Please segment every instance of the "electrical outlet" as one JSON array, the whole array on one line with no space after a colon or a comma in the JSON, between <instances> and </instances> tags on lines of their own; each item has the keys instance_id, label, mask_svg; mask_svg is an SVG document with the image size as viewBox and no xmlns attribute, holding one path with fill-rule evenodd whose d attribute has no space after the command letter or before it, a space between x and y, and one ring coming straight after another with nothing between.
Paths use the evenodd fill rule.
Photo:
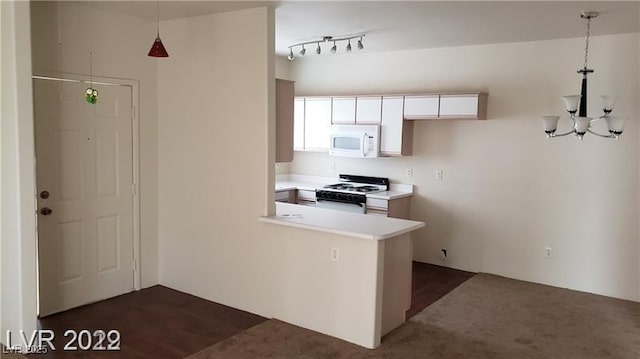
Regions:
<instances>
[{"instance_id":1,"label":"electrical outlet","mask_svg":"<svg viewBox=\"0 0 640 359\"><path fill-rule=\"evenodd\" d=\"M330 256L331 261L335 261L335 262L339 261L339 248L333 247L335 248L331 248L331 258Z\"/></svg>"},{"instance_id":2,"label":"electrical outlet","mask_svg":"<svg viewBox=\"0 0 640 359\"><path fill-rule=\"evenodd\" d=\"M443 170L437 170L435 173L435 179L438 180L443 180Z\"/></svg>"},{"instance_id":3,"label":"electrical outlet","mask_svg":"<svg viewBox=\"0 0 640 359\"><path fill-rule=\"evenodd\" d=\"M444 248L440 250L440 259L444 261L445 260L447 259L447 249L444 249Z\"/></svg>"},{"instance_id":4,"label":"electrical outlet","mask_svg":"<svg viewBox=\"0 0 640 359\"><path fill-rule=\"evenodd\" d=\"M405 176L408 177L413 177L413 170L412 168L408 168L406 169L405 170Z\"/></svg>"},{"instance_id":5,"label":"electrical outlet","mask_svg":"<svg viewBox=\"0 0 640 359\"><path fill-rule=\"evenodd\" d=\"M550 247L546 247L545 250L545 257L547 258L551 258L553 257L552 252L552 248Z\"/></svg>"}]
</instances>

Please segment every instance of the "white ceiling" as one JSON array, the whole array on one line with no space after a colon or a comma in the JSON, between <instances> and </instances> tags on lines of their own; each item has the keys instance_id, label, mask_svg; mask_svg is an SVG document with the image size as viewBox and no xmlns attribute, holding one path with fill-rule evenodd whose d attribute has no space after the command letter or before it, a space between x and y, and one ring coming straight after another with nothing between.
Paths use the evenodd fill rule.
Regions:
<instances>
[{"instance_id":1,"label":"white ceiling","mask_svg":"<svg viewBox=\"0 0 640 359\"><path fill-rule=\"evenodd\" d=\"M317 40L327 35L337 37L366 32L364 43L366 52L394 51L426 48L449 47L479 44L530 41L584 36L586 22L578 17L581 11L594 10L602 14L592 21L592 34L597 35L636 32L640 31L640 1L399 1L160 1L160 18L164 20L237 10L245 8L268 5L276 7L276 52L280 55L287 55L289 46L295 43ZM95 6L155 20L156 1L105 1L91 3ZM323 50L327 53L331 44L323 45ZM309 53L314 52L311 45Z\"/></svg>"}]
</instances>

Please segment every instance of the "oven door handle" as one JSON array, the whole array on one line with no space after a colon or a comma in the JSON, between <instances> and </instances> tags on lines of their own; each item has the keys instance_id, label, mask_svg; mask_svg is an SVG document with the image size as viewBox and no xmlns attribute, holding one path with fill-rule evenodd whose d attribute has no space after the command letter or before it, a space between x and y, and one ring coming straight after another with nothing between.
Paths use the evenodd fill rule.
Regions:
<instances>
[{"instance_id":1,"label":"oven door handle","mask_svg":"<svg viewBox=\"0 0 640 359\"><path fill-rule=\"evenodd\" d=\"M357 205L360 207L364 207L365 205L365 203L359 203L355 202L332 199L316 198L316 202L327 202L340 203L344 204Z\"/></svg>"}]
</instances>

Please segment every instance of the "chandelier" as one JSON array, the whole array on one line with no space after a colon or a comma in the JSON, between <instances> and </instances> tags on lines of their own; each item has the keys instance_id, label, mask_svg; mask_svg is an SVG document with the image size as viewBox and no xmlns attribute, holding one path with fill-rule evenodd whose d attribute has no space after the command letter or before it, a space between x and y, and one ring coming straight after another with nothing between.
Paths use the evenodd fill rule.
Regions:
<instances>
[{"instance_id":1,"label":"chandelier","mask_svg":"<svg viewBox=\"0 0 640 359\"><path fill-rule=\"evenodd\" d=\"M585 47L584 64L583 68L577 71L582 77L581 91L580 95L575 95L563 96L563 100L567 111L573 124L573 129L565 133L556 133L557 126L560 116L542 116L544 128L547 138L558 137L574 134L581 140L587 132L605 138L617 139L623 132L624 122L624 118L610 115L617 98L613 96L601 95L603 115L595 118L587 117L587 77L589 73L593 73L595 70L587 68L591 19L595 18L600 14L597 12L581 12L580 17L587 20ZM605 120L610 134L599 134L591 129L591 122Z\"/></svg>"},{"instance_id":2,"label":"chandelier","mask_svg":"<svg viewBox=\"0 0 640 359\"><path fill-rule=\"evenodd\" d=\"M351 53L352 49L351 40L354 39L358 39L357 44L357 48L361 51L364 47L363 42L363 38L366 34L359 34L357 35L349 36L337 38L330 36L324 36L322 39L294 44L289 46L288 47L290 51L288 57L289 60L293 61L295 57L294 55L293 48L300 46L301 48L298 53L301 56L305 56L306 52L305 44L306 45L316 44L315 52L319 55L322 51L320 44L332 42L333 46L330 48L330 52L334 55L337 51L337 42L345 41L347 42L346 49L345 47L347 53Z\"/></svg>"}]
</instances>

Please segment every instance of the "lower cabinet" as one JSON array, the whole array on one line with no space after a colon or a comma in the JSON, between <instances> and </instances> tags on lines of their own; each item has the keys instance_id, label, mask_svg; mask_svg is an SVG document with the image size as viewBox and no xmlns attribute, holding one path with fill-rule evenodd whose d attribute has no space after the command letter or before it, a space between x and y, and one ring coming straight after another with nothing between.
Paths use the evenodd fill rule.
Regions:
<instances>
[{"instance_id":1,"label":"lower cabinet","mask_svg":"<svg viewBox=\"0 0 640 359\"><path fill-rule=\"evenodd\" d=\"M295 203L302 205L313 206L317 205L316 204L315 190L304 190L298 189L297 192L297 198Z\"/></svg>"},{"instance_id":2,"label":"lower cabinet","mask_svg":"<svg viewBox=\"0 0 640 359\"><path fill-rule=\"evenodd\" d=\"M404 197L400 198L390 200L371 198L367 198L366 207L366 214L378 215L395 218L410 219L410 211L411 197Z\"/></svg>"}]
</instances>

